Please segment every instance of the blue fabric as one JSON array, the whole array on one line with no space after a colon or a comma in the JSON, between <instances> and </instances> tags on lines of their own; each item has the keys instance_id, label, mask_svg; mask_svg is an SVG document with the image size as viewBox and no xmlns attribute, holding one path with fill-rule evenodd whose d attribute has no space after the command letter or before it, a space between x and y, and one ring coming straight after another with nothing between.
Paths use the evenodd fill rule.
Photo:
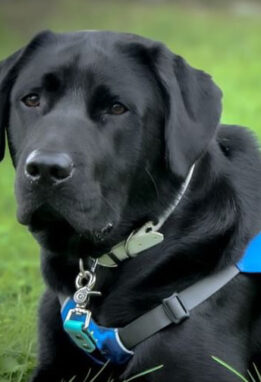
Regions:
<instances>
[{"instance_id":1,"label":"blue fabric","mask_svg":"<svg viewBox=\"0 0 261 382\"><path fill-rule=\"evenodd\" d=\"M131 357L134 354L123 346L118 336L118 330L115 328L107 328L96 324L94 320L91 318L87 331L89 336L95 341L96 347L100 352L105 361L99 359L85 350L77 340L77 345L83 349L89 357L93 359L96 363L103 364L108 360L116 364L122 364L127 362ZM68 299L62 309L61 314L64 323L68 313L70 309L74 309L76 305L73 299ZM85 319L85 315L73 315L71 319L78 321L81 321L84 325ZM69 331L68 333L75 343L76 342L74 336L71 336Z\"/></svg>"},{"instance_id":2,"label":"blue fabric","mask_svg":"<svg viewBox=\"0 0 261 382\"><path fill-rule=\"evenodd\" d=\"M238 269L243 273L261 273L261 233L260 233L255 237L253 238L247 247L243 257L241 259L237 264Z\"/></svg>"}]
</instances>

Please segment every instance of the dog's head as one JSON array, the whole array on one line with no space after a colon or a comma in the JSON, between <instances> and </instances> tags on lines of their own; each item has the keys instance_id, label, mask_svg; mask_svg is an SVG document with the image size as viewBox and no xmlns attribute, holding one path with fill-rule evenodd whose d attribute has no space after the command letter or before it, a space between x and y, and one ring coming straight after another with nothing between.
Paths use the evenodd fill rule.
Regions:
<instances>
[{"instance_id":1,"label":"dog's head","mask_svg":"<svg viewBox=\"0 0 261 382\"><path fill-rule=\"evenodd\" d=\"M38 35L25 47L0 63L0 155L2 160L4 153L4 129L6 128L11 155L17 171L16 188L19 221L29 226L41 238L44 232L63 231L63 243L70 237L81 236L90 239L104 234L112 228L116 229L121 224L129 225L128 220L142 220L156 213L155 205L163 207L164 183L171 181L177 185L185 178L191 166L204 152L213 137L220 118L221 106L221 93L207 74L191 67L180 57L172 53L160 43L132 35L109 32L84 31L70 34L54 34L46 31ZM56 249L63 248L56 236ZM158 197L162 202L153 203ZM55 245L48 239L48 245Z\"/></svg>"}]
</instances>

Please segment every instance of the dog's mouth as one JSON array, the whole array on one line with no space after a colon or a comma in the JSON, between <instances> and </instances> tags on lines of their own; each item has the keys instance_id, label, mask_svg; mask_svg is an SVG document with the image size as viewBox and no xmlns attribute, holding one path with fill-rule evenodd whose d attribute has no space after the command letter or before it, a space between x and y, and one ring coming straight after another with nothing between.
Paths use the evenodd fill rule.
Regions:
<instances>
[{"instance_id":1,"label":"dog's mouth","mask_svg":"<svg viewBox=\"0 0 261 382\"><path fill-rule=\"evenodd\" d=\"M49 205L45 204L40 207L34 212L32 214L28 223L29 228L30 227L31 231L36 232L44 230L49 227L54 226L59 227L64 226L64 228L67 228L66 232L69 228L71 231L75 231L72 225L66 220L62 214Z\"/></svg>"},{"instance_id":2,"label":"dog's mouth","mask_svg":"<svg viewBox=\"0 0 261 382\"><path fill-rule=\"evenodd\" d=\"M71 237L85 239L89 240L92 242L101 242L106 239L113 229L113 223L111 222L106 223L103 227L100 228L84 230L78 229L78 226L73 224L73 222L64 215L49 204L44 204L32 213L28 226L31 232L34 234L44 231L62 232L66 238Z\"/></svg>"}]
</instances>

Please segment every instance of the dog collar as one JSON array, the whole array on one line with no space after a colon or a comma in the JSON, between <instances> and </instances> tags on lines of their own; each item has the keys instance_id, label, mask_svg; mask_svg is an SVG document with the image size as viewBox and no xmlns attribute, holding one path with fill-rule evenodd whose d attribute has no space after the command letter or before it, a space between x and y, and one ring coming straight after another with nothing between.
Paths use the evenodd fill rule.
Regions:
<instances>
[{"instance_id":1,"label":"dog collar","mask_svg":"<svg viewBox=\"0 0 261 382\"><path fill-rule=\"evenodd\" d=\"M83 288L79 289L75 294L74 299L59 297L62 307L61 314L64 325L64 329L75 343L79 347L96 363L101 365L108 361L117 364L125 364L133 355L135 346L171 324L179 324L190 316L190 311L205 301L229 282L240 273L261 273L261 232L250 243L240 261L235 265L229 266L204 278L181 292L172 294L171 296L162 300L161 304L136 319L123 328L107 328L99 325L92 319L90 310L77 311L76 302L75 300L79 301L79 294Z\"/></svg>"},{"instance_id":2,"label":"dog collar","mask_svg":"<svg viewBox=\"0 0 261 382\"><path fill-rule=\"evenodd\" d=\"M158 231L178 205L186 191L188 187L192 177L195 168L195 164L193 164L185 180L182 184L179 192L174 201L170 206L158 220L156 224L151 221L147 222L139 229L132 232L127 239L117 244L111 248L110 252L102 255L98 258L98 265L106 267L117 267L119 263L123 262L124 260L136 257L140 253L145 250L150 248L160 243L164 240L164 235Z\"/></svg>"}]
</instances>

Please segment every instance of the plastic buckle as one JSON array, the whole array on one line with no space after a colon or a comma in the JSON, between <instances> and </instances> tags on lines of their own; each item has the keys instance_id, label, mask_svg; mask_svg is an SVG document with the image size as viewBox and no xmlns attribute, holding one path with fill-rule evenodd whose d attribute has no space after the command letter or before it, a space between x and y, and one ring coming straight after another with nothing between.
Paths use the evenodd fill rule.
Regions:
<instances>
[{"instance_id":1,"label":"plastic buckle","mask_svg":"<svg viewBox=\"0 0 261 382\"><path fill-rule=\"evenodd\" d=\"M163 299L162 303L164 310L168 317L173 323L178 324L190 316L189 312L184 305L179 296L178 293L174 293L174 294L167 298Z\"/></svg>"},{"instance_id":2,"label":"plastic buckle","mask_svg":"<svg viewBox=\"0 0 261 382\"><path fill-rule=\"evenodd\" d=\"M96 343L94 339L88 329L89 323L90 323L91 313L90 311L77 308L70 310L64 322L64 329L70 336L77 345L83 350L89 352L87 353L92 353L96 348ZM86 315L84 323L82 320L72 319L73 315L79 316Z\"/></svg>"}]
</instances>

